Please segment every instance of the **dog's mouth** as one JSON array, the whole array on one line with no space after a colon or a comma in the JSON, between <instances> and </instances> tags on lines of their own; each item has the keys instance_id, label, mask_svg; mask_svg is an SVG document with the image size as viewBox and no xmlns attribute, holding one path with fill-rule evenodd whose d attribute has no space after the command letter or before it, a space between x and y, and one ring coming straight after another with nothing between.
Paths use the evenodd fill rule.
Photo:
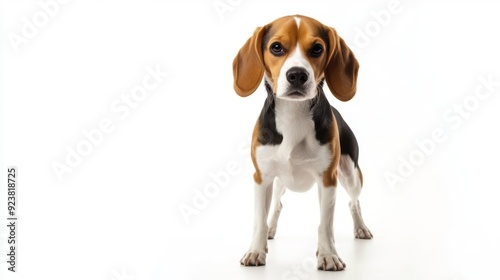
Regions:
<instances>
[{"instance_id":1,"label":"dog's mouth","mask_svg":"<svg viewBox=\"0 0 500 280\"><path fill-rule=\"evenodd\" d=\"M284 89L281 93L279 89L278 88L276 95L278 98L293 101L301 101L312 98L314 95L310 88L309 87L301 86L290 86Z\"/></svg>"},{"instance_id":2,"label":"dog's mouth","mask_svg":"<svg viewBox=\"0 0 500 280\"><path fill-rule=\"evenodd\" d=\"M294 89L278 97L279 98L287 100L296 101L301 101L312 98L313 96L305 91L297 90Z\"/></svg>"},{"instance_id":3,"label":"dog's mouth","mask_svg":"<svg viewBox=\"0 0 500 280\"><path fill-rule=\"evenodd\" d=\"M296 98L304 97L305 95L305 94L299 91L293 91L291 92L290 92L285 96L289 97L293 97L291 98L298 97Z\"/></svg>"}]
</instances>

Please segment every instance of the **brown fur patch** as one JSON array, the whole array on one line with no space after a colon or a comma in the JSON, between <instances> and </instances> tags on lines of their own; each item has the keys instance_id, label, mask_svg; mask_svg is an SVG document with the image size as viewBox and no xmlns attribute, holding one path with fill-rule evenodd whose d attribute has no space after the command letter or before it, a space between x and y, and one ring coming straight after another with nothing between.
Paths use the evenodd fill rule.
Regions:
<instances>
[{"instance_id":1,"label":"brown fur patch","mask_svg":"<svg viewBox=\"0 0 500 280\"><path fill-rule=\"evenodd\" d=\"M253 134L252 133L251 152L251 157L253 164L255 168L255 172L253 176L255 182L260 185L262 182L262 178L261 173L257 164L256 155L256 149L260 144L258 140L258 139L260 132L260 128L259 121L257 121L254 127Z\"/></svg>"},{"instance_id":2,"label":"brown fur patch","mask_svg":"<svg viewBox=\"0 0 500 280\"><path fill-rule=\"evenodd\" d=\"M257 88L259 86L263 76L264 71L262 68L263 57L262 56L262 50L256 46L261 46L262 42L262 37L264 33L264 29L259 27L255 31L253 36L249 38L240 50L233 61L233 72L234 82L233 86L237 94L243 97L245 97L253 93Z\"/></svg>"},{"instance_id":3,"label":"brown fur patch","mask_svg":"<svg viewBox=\"0 0 500 280\"><path fill-rule=\"evenodd\" d=\"M285 17L276 20L270 25L266 41L266 45L262 47L264 48L263 55L266 74L273 86L273 92L277 92L276 86L282 66L288 57L296 48L298 37L298 32L294 17ZM273 55L269 50L269 49L274 42L279 42L283 47L285 51L284 55L278 56Z\"/></svg>"},{"instance_id":4,"label":"brown fur patch","mask_svg":"<svg viewBox=\"0 0 500 280\"><path fill-rule=\"evenodd\" d=\"M332 121L332 137L330 141L330 146L332 155L330 164L326 171L323 174L323 183L324 187L332 187L330 186L337 187L337 169L339 164L341 151L340 150L340 142L338 129L336 121L335 116L333 116L333 112L331 112L333 118Z\"/></svg>"},{"instance_id":5,"label":"brown fur patch","mask_svg":"<svg viewBox=\"0 0 500 280\"><path fill-rule=\"evenodd\" d=\"M301 51L304 56L309 62L314 72L316 84L317 84L323 79L327 61L327 42L325 42L320 33L322 31L323 25L314 19L306 17L301 16L300 26L298 31L299 35L299 42L301 47L302 47ZM323 46L325 52L319 57L315 58L308 55L311 49L315 44L319 44Z\"/></svg>"}]
</instances>

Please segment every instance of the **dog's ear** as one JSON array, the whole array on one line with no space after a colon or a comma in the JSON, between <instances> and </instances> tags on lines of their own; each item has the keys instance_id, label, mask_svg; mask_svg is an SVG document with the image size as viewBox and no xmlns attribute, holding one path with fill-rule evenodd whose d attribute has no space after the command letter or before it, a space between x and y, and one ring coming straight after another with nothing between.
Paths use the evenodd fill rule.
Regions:
<instances>
[{"instance_id":1,"label":"dog's ear","mask_svg":"<svg viewBox=\"0 0 500 280\"><path fill-rule=\"evenodd\" d=\"M329 41L329 50L327 64L324 71L325 79L330 90L336 98L342 101L348 101L356 94L356 87L359 65L353 53L340 36L338 36L336 30L330 27L324 27L327 29Z\"/></svg>"},{"instance_id":2,"label":"dog's ear","mask_svg":"<svg viewBox=\"0 0 500 280\"><path fill-rule=\"evenodd\" d=\"M259 26L255 31L252 37L251 36L239 51L233 62L233 66L234 88L237 94L243 97L249 96L251 94L257 89L262 79L264 71L262 47L262 39L265 28Z\"/></svg>"}]
</instances>

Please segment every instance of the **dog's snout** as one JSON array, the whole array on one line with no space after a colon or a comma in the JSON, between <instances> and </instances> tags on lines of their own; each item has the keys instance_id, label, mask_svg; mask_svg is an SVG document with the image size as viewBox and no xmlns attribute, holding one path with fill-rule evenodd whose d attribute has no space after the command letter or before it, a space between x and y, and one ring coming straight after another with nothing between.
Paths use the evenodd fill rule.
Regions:
<instances>
[{"instance_id":1,"label":"dog's snout","mask_svg":"<svg viewBox=\"0 0 500 280\"><path fill-rule=\"evenodd\" d=\"M286 72L286 76L287 80L290 84L294 86L298 86L302 85L306 83L308 79L308 74L306 70L302 67L292 67Z\"/></svg>"}]
</instances>

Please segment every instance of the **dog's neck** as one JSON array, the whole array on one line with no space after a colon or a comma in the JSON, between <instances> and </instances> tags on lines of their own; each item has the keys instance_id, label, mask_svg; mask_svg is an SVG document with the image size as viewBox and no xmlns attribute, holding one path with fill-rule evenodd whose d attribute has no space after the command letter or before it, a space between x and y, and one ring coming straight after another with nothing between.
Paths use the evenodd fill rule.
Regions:
<instances>
[{"instance_id":1,"label":"dog's neck","mask_svg":"<svg viewBox=\"0 0 500 280\"><path fill-rule=\"evenodd\" d=\"M302 101L296 101L277 98L269 83L265 80L265 87L268 94L266 103L274 113L277 132L282 136L283 141L293 145L305 138L316 130L316 134L328 129L331 124L331 109L323 90L323 86L324 82L322 80L317 86L317 93L314 98ZM328 139L321 139L320 142L324 143Z\"/></svg>"}]
</instances>

